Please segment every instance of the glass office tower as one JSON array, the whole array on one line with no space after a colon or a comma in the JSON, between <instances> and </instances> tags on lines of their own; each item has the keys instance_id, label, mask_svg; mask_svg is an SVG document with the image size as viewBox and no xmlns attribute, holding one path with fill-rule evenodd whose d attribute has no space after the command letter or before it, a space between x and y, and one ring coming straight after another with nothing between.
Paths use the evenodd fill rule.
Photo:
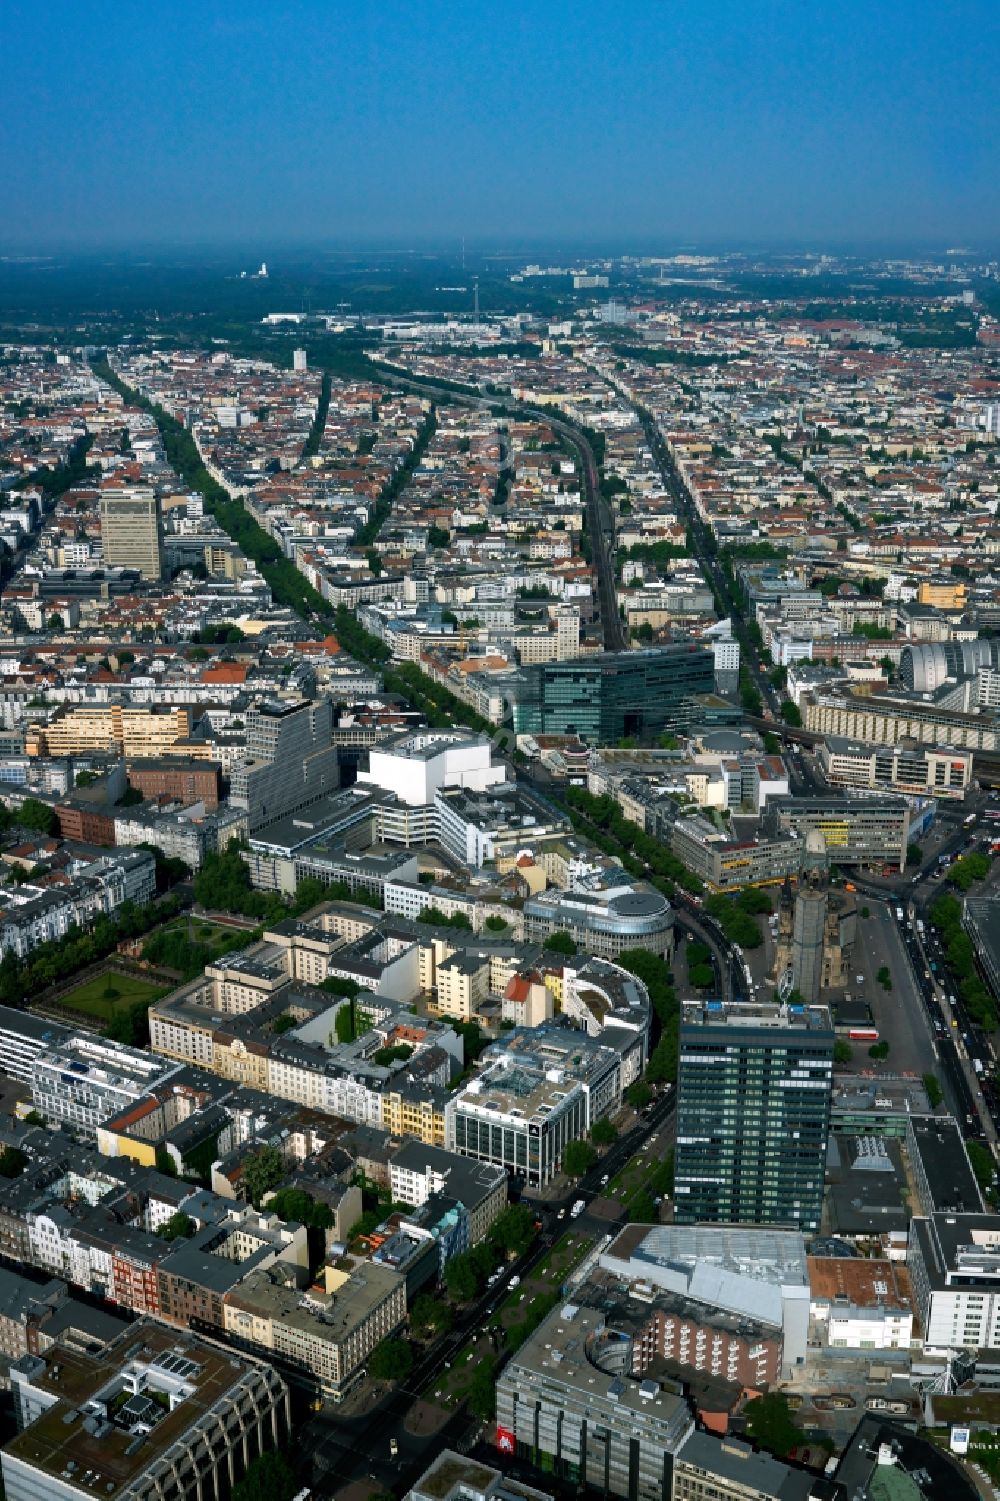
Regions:
<instances>
[{"instance_id":1,"label":"glass office tower","mask_svg":"<svg viewBox=\"0 0 1000 1501\"><path fill-rule=\"evenodd\" d=\"M685 1003L681 1017L675 1170L675 1220L680 1223L710 1222L779 1225L814 1231L820 1226L830 1114L834 1031L827 1006L704 1003Z\"/></svg>"},{"instance_id":2,"label":"glass office tower","mask_svg":"<svg viewBox=\"0 0 1000 1501\"><path fill-rule=\"evenodd\" d=\"M682 730L705 719L705 707L697 702L697 696L714 693L714 659L712 650L693 642L621 653L599 653L566 661L538 664L524 668L519 675L513 711L516 733L576 735L593 744L613 744L624 738L641 739Z\"/></svg>"}]
</instances>

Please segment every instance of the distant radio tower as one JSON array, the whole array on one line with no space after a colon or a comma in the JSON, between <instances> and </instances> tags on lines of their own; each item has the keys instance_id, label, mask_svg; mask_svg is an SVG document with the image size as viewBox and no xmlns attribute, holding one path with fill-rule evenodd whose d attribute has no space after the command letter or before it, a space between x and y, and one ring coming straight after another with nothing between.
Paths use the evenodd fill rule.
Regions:
<instances>
[{"instance_id":1,"label":"distant radio tower","mask_svg":"<svg viewBox=\"0 0 1000 1501\"><path fill-rule=\"evenodd\" d=\"M463 234L461 242L462 268L463 275L466 269L465 244L465 238Z\"/></svg>"},{"instance_id":2,"label":"distant radio tower","mask_svg":"<svg viewBox=\"0 0 1000 1501\"><path fill-rule=\"evenodd\" d=\"M479 292L478 275L474 280L474 327L477 334L478 334L480 327Z\"/></svg>"}]
</instances>

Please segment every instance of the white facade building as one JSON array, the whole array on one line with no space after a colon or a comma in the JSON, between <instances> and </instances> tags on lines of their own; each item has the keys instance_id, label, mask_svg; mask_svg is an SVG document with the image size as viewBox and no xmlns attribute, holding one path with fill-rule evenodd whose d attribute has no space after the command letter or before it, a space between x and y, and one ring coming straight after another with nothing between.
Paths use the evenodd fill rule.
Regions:
<instances>
[{"instance_id":1,"label":"white facade building","mask_svg":"<svg viewBox=\"0 0 1000 1501\"><path fill-rule=\"evenodd\" d=\"M73 1035L33 1059L31 1082L33 1105L47 1120L63 1122L79 1130L95 1135L99 1124L135 1103L177 1070L179 1066L155 1055L93 1036Z\"/></svg>"},{"instance_id":2,"label":"white facade building","mask_svg":"<svg viewBox=\"0 0 1000 1501\"><path fill-rule=\"evenodd\" d=\"M912 1219L907 1264L912 1284L915 1309L923 1324L925 1350L996 1348L1000 1341L1000 1215L936 1213L927 1218Z\"/></svg>"},{"instance_id":3,"label":"white facade building","mask_svg":"<svg viewBox=\"0 0 1000 1501\"><path fill-rule=\"evenodd\" d=\"M504 781L507 776L503 765L493 766L491 744L485 738L461 731L429 730L413 734L406 732L370 750L368 770L359 770L357 781L393 791L403 804L419 807L431 804L438 789L444 787L461 787L481 792Z\"/></svg>"}]
</instances>

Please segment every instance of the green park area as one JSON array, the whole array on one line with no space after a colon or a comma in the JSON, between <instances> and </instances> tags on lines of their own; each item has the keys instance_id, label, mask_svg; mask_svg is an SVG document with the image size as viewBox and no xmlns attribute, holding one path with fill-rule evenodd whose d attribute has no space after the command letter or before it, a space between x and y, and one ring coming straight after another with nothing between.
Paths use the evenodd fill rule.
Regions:
<instances>
[{"instance_id":1,"label":"green park area","mask_svg":"<svg viewBox=\"0 0 1000 1501\"><path fill-rule=\"evenodd\" d=\"M108 971L66 993L58 998L58 1005L108 1023L120 1013L129 1011L138 1004L148 1005L165 993L167 987L144 978L115 971Z\"/></svg>"},{"instance_id":2,"label":"green park area","mask_svg":"<svg viewBox=\"0 0 1000 1501\"><path fill-rule=\"evenodd\" d=\"M201 974L205 966L222 955L247 946L258 935L254 932L214 922L204 918L191 916L178 918L152 933L146 940L143 947L143 956L148 961L176 971L186 980Z\"/></svg>"},{"instance_id":3,"label":"green park area","mask_svg":"<svg viewBox=\"0 0 1000 1501\"><path fill-rule=\"evenodd\" d=\"M199 917L180 917L157 932L164 934L176 934L186 942L192 942L209 949L216 956L247 945L255 937L249 930L236 928Z\"/></svg>"}]
</instances>

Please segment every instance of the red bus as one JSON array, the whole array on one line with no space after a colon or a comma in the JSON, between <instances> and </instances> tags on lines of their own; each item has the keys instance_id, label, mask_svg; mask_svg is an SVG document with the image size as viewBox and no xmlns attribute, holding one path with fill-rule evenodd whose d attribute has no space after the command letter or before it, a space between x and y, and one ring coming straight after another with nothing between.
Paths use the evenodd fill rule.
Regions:
<instances>
[{"instance_id":1,"label":"red bus","mask_svg":"<svg viewBox=\"0 0 1000 1501\"><path fill-rule=\"evenodd\" d=\"M854 1027L849 1029L848 1037L850 1041L875 1042L879 1041L879 1033L877 1028L873 1027Z\"/></svg>"}]
</instances>

